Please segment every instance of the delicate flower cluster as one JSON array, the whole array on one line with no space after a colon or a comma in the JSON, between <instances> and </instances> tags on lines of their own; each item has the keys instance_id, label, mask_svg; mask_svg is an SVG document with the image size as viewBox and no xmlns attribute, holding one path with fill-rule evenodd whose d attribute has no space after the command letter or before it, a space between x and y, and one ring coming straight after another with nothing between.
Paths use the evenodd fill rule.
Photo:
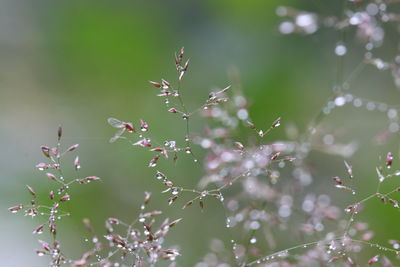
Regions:
<instances>
[{"instance_id":1,"label":"delicate flower cluster","mask_svg":"<svg viewBox=\"0 0 400 267\"><path fill-rule=\"evenodd\" d=\"M348 105L385 114L388 120L388 127L376 138L379 143L384 143L387 138L400 130L398 107L381 102L362 98L349 93L350 83L355 73L344 80L338 80L333 89L333 94L303 134L299 134L297 129L287 130L288 140L275 141L269 140L269 133L281 125L281 118L268 122L260 127L252 122L249 112L249 105L241 90L237 77L233 77L232 85L210 93L198 108L190 111L184 102L181 85L189 64L183 48L175 55L174 62L177 71L176 84L164 79L149 82L159 91L156 95L163 99L168 113L184 121L185 140L169 139L158 141L152 138L149 124L141 119L134 123L109 117L108 124L118 130L110 141L125 140L132 146L151 150L152 156L148 161L148 166L154 168L161 158L176 160L180 157L188 156L204 168L204 175L198 178L198 186L192 189L178 184L167 174L167 170L155 170L155 177L160 183L169 205L176 205L178 199L184 199L182 210L196 204L201 210L207 208L206 201L215 201L224 209L226 230L230 232L231 242L227 244L222 241L222 237L213 239L208 253L197 263L195 267L248 266L318 266L336 264L343 266L374 265L394 266L393 262L400 259L400 242L396 239L388 240L388 247L374 242L375 233L369 229L368 223L356 220L366 204L375 200L398 209L400 187L396 186L387 191L382 189L381 185L398 178L400 170L394 170L398 160L391 151L385 155L376 170L377 191L362 198L355 185L358 178L351 164L351 157L358 148L356 142L342 143L337 142L335 133L321 126L321 121L335 109ZM36 254L50 256L52 267L67 264L74 266L154 266L162 260L168 260L174 267L180 253L177 248L165 247L165 235L182 219L157 221L162 212L158 210L147 209L151 197L150 193L146 193L138 216L130 222L112 217L105 221L106 235L96 235L89 219L84 219L85 226L92 235L93 248L82 255L81 259L73 260L66 256L57 240L57 221L63 217L70 215L70 211L64 211L65 203L71 200L70 186L76 184L86 184L100 179L96 176L79 176L80 164L78 155L71 164L78 176L73 179L66 179L61 168L61 157L78 149L78 145L72 145L62 153L60 142L63 130L59 127L57 147L52 148L42 145L41 150L48 161L37 164L38 169L46 172L47 178L56 186L48 194L48 203L37 203L36 198L38 194L31 186L27 186L27 192L34 198L29 204L10 207L12 213L24 210L25 215L45 217L45 221L34 229L33 234L40 234L47 226L53 239L52 243L39 240L41 247ZM385 1L377 0L366 3L354 0L347 3L342 17L323 17L311 12L301 11L287 7L278 7L277 14L286 19L278 26L282 34L294 33L313 34L325 26L341 31L355 27L356 35L365 45L366 53L359 66L372 65L382 70L391 69L396 84L400 81L399 60L388 62L373 56L375 49L383 45L385 40L385 24L390 23L398 24L399 16L387 10L398 1ZM331 183L355 200L344 208L337 207L329 194L309 189L316 175L309 163L309 155L314 150L344 158L344 175L332 177ZM202 134L192 133L190 126L191 118L199 114L208 122ZM334 51L337 56L344 57L349 51L342 39L335 47ZM203 160L197 158L192 150L197 147L204 150L205 156ZM237 133L250 132L244 139ZM369 253L368 247L376 248L378 252Z\"/></svg>"},{"instance_id":2,"label":"delicate flower cluster","mask_svg":"<svg viewBox=\"0 0 400 267\"><path fill-rule=\"evenodd\" d=\"M132 122L125 122L110 117L107 122L119 131L109 140L125 139L132 145L150 149L156 155L150 160L149 167L155 167L159 158L173 154L175 162L180 152L194 156L191 145L195 144L206 151L204 166L206 173L199 181L199 189L186 188L176 184L165 174L157 169L155 176L165 187L164 193L170 194L167 201L170 206L180 197L192 195L183 206L183 210L196 202L201 209L205 209L205 199L209 197L219 200L226 212L226 227L233 230L231 244L227 246L217 239L213 241L210 252L196 267L228 265L251 266L255 265L266 266L308 266L320 263L341 262L346 265L352 265L359 261L353 256L360 252L364 246L371 246L399 255L399 241L389 240L391 248L372 243L374 235L366 223L354 221L367 201L377 198L384 203L399 209L399 203L393 195L400 190L398 187L386 193L380 192L380 184L389 179L400 175L400 171L391 171L394 159L393 153L387 153L383 164L377 167L378 185L377 192L347 206L344 211L349 214L350 219L343 219L340 209L332 204L331 198L327 194L302 193L313 180L305 160L311 150L316 149L326 153L347 156L352 154L334 146L334 142L326 135L322 137L324 145L322 150L316 135L311 135L305 140L280 141L268 143L264 141L270 131L280 126L281 118L275 119L266 130L261 130L252 123L249 115L247 102L236 84L232 103L225 95L230 87L211 93L203 105L193 112L188 112L181 97L180 89L174 89L170 83L162 80L161 84L150 82L162 90L160 96L165 97L169 112L182 114L182 118L188 122L191 116L199 110L204 117L213 121L212 126L207 127L204 135L190 134L189 124L187 124L184 146L177 146L178 141L164 141L163 145L147 136L150 126L143 120L139 120L140 132ZM63 131L59 128L57 146L53 148L42 146L41 150L48 161L37 164L38 170L47 171L46 176L58 186L48 193L51 205L38 204L35 200L37 193L30 185L26 188L34 198L29 205L18 205L8 208L12 213L24 209L26 215L33 216L39 215L47 217L47 221L34 229L33 233L40 234L47 225L54 240L50 243L40 240L41 248L36 252L39 256L50 255L52 267L67 264L74 266L123 266L128 263L137 266L153 266L161 260L174 261L180 254L177 249L163 247L164 239L170 228L176 225L181 219L170 222L168 218L158 225L156 220L162 212L157 210L145 211L150 199L150 194L146 192L139 216L130 223L113 217L106 220L104 240L96 235L88 219L83 221L92 236L93 248L77 260L70 259L62 251L57 236L57 220L71 213L60 210L64 202L70 201L69 187L74 184L86 184L100 179L96 176L71 179L64 178L61 163L62 156L77 149L78 145L72 145L61 153L60 142ZM286 231L290 230L296 235L309 239L319 236L317 240L265 255L262 248L269 247L272 251L279 246L279 233L275 230ZM335 187L356 193L352 186L353 168L348 162L344 161L347 178L333 177ZM232 137L243 126L251 130L256 137L245 142L236 140ZM187 63L182 67L180 63L183 57L183 48L176 58L179 82L187 68ZM366 262L371 265L380 261L388 265L391 261L385 255L377 254ZM71 164L77 173L82 167L77 155ZM172 107L168 97L178 98L176 107ZM333 101L338 106L342 105L338 95ZM296 180L286 180L287 175L292 175Z\"/></svg>"},{"instance_id":3,"label":"delicate flower cluster","mask_svg":"<svg viewBox=\"0 0 400 267\"><path fill-rule=\"evenodd\" d=\"M105 223L106 233L103 240L97 237L88 219L83 220L87 229L93 235L92 240L94 247L91 251L84 253L81 259L73 262L73 266L101 266L105 267L122 266L153 266L158 262L167 260L174 262L176 257L180 255L179 251L175 248L164 248L165 237L171 228L180 222L181 218L170 222L168 218L157 226L157 218L163 213L158 210L145 211L151 199L151 194L146 191L143 203L140 207L140 214L132 222L127 223L120 219L112 217L107 219ZM95 260L91 260L92 256L94 256Z\"/></svg>"},{"instance_id":4,"label":"delicate flower cluster","mask_svg":"<svg viewBox=\"0 0 400 267\"><path fill-rule=\"evenodd\" d=\"M63 203L70 201L70 186L77 184L85 184L101 179L96 176L91 176L81 177L78 172L80 168L79 156L76 156L71 165L76 171L76 178L70 179L63 175L62 160L64 156L76 150L79 145L75 144L62 151L61 145L62 129L60 126L57 132L57 144L55 147L41 146L41 150L47 161L39 163L35 166L41 171L46 171L46 177L51 181L52 189L47 194L47 201L42 200L40 201L37 200L38 193L30 186L26 186L28 191L33 197L29 204L22 205L22 204L8 208L11 212L15 213L20 210L24 210L26 216L34 217L39 216L43 222L33 230L33 234L42 234L46 226L47 227L53 239L51 245L47 242L40 240L41 248L35 251L40 256L48 255L51 259L51 266L58 267L70 261L61 250L60 242L57 239L58 228L57 224L59 220L66 216L70 216L70 211L65 210L69 207Z\"/></svg>"},{"instance_id":5,"label":"delicate flower cluster","mask_svg":"<svg viewBox=\"0 0 400 267\"><path fill-rule=\"evenodd\" d=\"M157 210L149 211L145 210L151 198L151 194L146 192L143 203L140 207L140 214L135 220L128 224L116 218L109 218L105 223L107 233L103 240L95 235L89 219L84 219L84 223L89 232L93 234L93 249L83 254L79 260L73 260L61 251L61 246L57 238L58 229L57 222L65 216L69 216L70 212L65 211L65 202L70 201L70 187L75 184L85 184L101 179L96 176L89 176L81 178L68 179L64 176L61 162L64 155L78 149L78 144L72 145L62 153L61 144L62 130L60 126L58 130L58 144L52 148L45 146L41 146L41 150L48 161L37 164L37 168L41 171L47 171L46 176L54 184L54 189L48 192L48 203L40 203L36 202L37 193L32 187L27 185L27 191L33 196L33 200L28 204L24 205L20 204L10 207L9 210L14 213L24 209L26 215L43 217L46 222L39 225L33 230L33 234L42 234L46 225L54 241L50 242L39 240L41 248L35 251L38 256L49 256L51 260L51 266L56 267L68 264L75 267L92 266L96 265L105 267L120 266L127 262L134 262L134 266L144 266L148 264L154 265L158 261L164 260L175 261L176 257L180 255L176 248L163 248L164 239L170 228L174 227L181 219L170 222L167 218L156 228L156 219L162 212ZM117 128L121 128L112 140L120 138L124 131L136 132L132 123L121 122L115 119L109 119L110 124ZM77 173L76 177L79 177L80 162L77 155L71 164ZM146 131L149 127L144 121L140 121L142 131Z\"/></svg>"},{"instance_id":6,"label":"delicate flower cluster","mask_svg":"<svg viewBox=\"0 0 400 267\"><path fill-rule=\"evenodd\" d=\"M312 176L305 161L311 150L318 150L325 153L349 157L353 154L357 147L352 144L336 144L332 135L326 134L318 136L322 130L313 125L310 129L311 133L301 140L294 137L292 141L264 142L268 132L281 124L280 118L271 123L267 130L261 130L252 123L249 116L247 100L242 94L239 86L234 85L211 94L205 103L198 109L204 117L213 121L212 126L207 127L203 135L195 134L190 135L188 126L185 140L188 144L195 143L207 152L204 161L205 175L199 182L199 189L186 188L175 184L164 172L156 171L156 179L160 180L165 188L164 193L169 193L168 204L172 205L182 195L194 195L183 205L184 209L197 202L201 209L205 208L205 198L211 197L219 200L227 211L226 227L235 230L232 236L232 243L230 249L222 245L221 241L215 239L211 247L212 251L197 266L207 266L234 265L247 266L258 265L273 266L278 263L284 266L292 266L288 259L296 256L296 266L308 266L322 262L341 262L348 265L358 262L353 256L361 251L364 245L371 245L398 255L397 247L389 248L369 242L374 234L367 228L367 224L354 221L355 217L361 210L363 204L375 196L397 208L397 201L390 196L399 190L397 188L387 193L376 193L345 208L345 213L350 213L351 219L343 219L340 208L333 205L330 196L323 194L308 193L304 195L302 191L312 182ZM294 234L310 238L324 234L325 238L271 254L263 257L262 248L266 246L273 249L278 247L279 235L273 229L294 229ZM351 184L354 177L352 166L346 160L344 164L348 179L333 177L335 187L356 193ZM160 96L165 97L167 105L171 105L168 97L180 97L181 91L173 89L172 84L164 80L160 83L150 82L163 90ZM379 184L387 178L399 175L399 171L384 173L393 165L393 153L387 153L384 167L378 167ZM243 126L255 132L256 140L250 140L245 143L234 139L235 133ZM332 102L336 106L340 107L354 97L336 95ZM195 112L180 111L176 106L167 110L173 113L181 113L185 121L189 119ZM379 261L390 262L387 257L376 255L369 260L368 265ZM228 101L228 97L218 97L227 93L228 89L233 89L233 101ZM291 173L296 180L285 181L281 179ZM391 117L395 109L386 105L386 110ZM183 102L177 101L181 108L185 107ZM306 220L298 221L306 215ZM296 253L302 247L302 252Z\"/></svg>"}]
</instances>

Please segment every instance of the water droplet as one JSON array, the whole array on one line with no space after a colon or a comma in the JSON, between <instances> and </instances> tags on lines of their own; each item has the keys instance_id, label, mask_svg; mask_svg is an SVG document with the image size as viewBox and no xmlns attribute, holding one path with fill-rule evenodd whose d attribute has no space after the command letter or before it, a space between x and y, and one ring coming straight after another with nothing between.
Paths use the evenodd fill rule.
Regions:
<instances>
[{"instance_id":1,"label":"water droplet","mask_svg":"<svg viewBox=\"0 0 400 267\"><path fill-rule=\"evenodd\" d=\"M176 187L174 188L173 188L171 192L173 196L174 195L178 195L180 191L180 189Z\"/></svg>"},{"instance_id":2,"label":"water droplet","mask_svg":"<svg viewBox=\"0 0 400 267\"><path fill-rule=\"evenodd\" d=\"M346 46L342 44L338 44L335 48L335 54L338 56L344 56L346 54L347 50Z\"/></svg>"},{"instance_id":3,"label":"water droplet","mask_svg":"<svg viewBox=\"0 0 400 267\"><path fill-rule=\"evenodd\" d=\"M375 110L376 106L377 105L373 102L368 102L366 106L367 110L371 111Z\"/></svg>"},{"instance_id":4,"label":"water droplet","mask_svg":"<svg viewBox=\"0 0 400 267\"><path fill-rule=\"evenodd\" d=\"M337 97L334 101L336 106L343 106L346 102L345 97L341 96Z\"/></svg>"},{"instance_id":5,"label":"water droplet","mask_svg":"<svg viewBox=\"0 0 400 267\"><path fill-rule=\"evenodd\" d=\"M286 21L282 22L279 26L279 31L283 34L290 34L294 31L295 27L293 23L289 21Z\"/></svg>"},{"instance_id":6,"label":"water droplet","mask_svg":"<svg viewBox=\"0 0 400 267\"><path fill-rule=\"evenodd\" d=\"M369 15L374 16L378 14L379 10L378 5L375 4L375 3L371 3L367 5L366 10Z\"/></svg>"},{"instance_id":7,"label":"water droplet","mask_svg":"<svg viewBox=\"0 0 400 267\"><path fill-rule=\"evenodd\" d=\"M358 98L356 98L355 100L354 98L353 105L356 107L361 107L362 105L362 100Z\"/></svg>"},{"instance_id":8,"label":"water droplet","mask_svg":"<svg viewBox=\"0 0 400 267\"><path fill-rule=\"evenodd\" d=\"M237 113L237 117L241 120L244 120L248 119L248 112L247 110L243 108L244 109L240 109Z\"/></svg>"},{"instance_id":9,"label":"water droplet","mask_svg":"<svg viewBox=\"0 0 400 267\"><path fill-rule=\"evenodd\" d=\"M387 115L389 119L393 119L397 117L397 110L393 109L389 109L387 113Z\"/></svg>"}]
</instances>

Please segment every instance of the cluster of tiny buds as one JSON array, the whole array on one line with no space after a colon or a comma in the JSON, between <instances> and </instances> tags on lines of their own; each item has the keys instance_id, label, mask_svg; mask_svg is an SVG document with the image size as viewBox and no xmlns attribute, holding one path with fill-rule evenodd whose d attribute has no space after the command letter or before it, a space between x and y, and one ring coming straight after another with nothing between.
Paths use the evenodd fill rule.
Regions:
<instances>
[{"instance_id":1,"label":"cluster of tiny buds","mask_svg":"<svg viewBox=\"0 0 400 267\"><path fill-rule=\"evenodd\" d=\"M63 151L61 149L61 140L63 132L61 126L57 130L57 144L55 147L41 146L40 149L44 156L49 161L38 163L36 166L39 171L47 171L45 175L52 184L53 188L47 193L48 199L53 204L49 204L41 198L40 203L37 199L38 194L31 185L26 186L28 192L34 198L26 205L21 204L8 208L11 212L15 213L20 210L24 210L25 216L29 216L33 217L38 216L42 218L46 221L35 228L32 233L35 234L42 234L46 225L47 225L54 241L52 247L46 241L38 240L43 249L36 250L37 255L42 256L47 255L51 257L51 262L52 266L60 266L68 261L61 251L59 242L56 239L58 230L56 222L66 216L70 216L70 212L61 209L63 203L70 201L71 197L69 191L70 186L74 184L85 184L101 179L96 176L88 176L81 178L67 179L63 174L63 169L61 163L63 156L76 150L79 145L77 144L72 145ZM79 171L80 167L79 157L77 155L73 160L72 165L75 171Z\"/></svg>"},{"instance_id":2,"label":"cluster of tiny buds","mask_svg":"<svg viewBox=\"0 0 400 267\"><path fill-rule=\"evenodd\" d=\"M188 69L189 60L185 61L183 47L174 57L178 81L176 86L162 78L160 82L150 81L153 86L160 90L157 95L163 98L169 113L179 114L185 122L184 143L171 139L158 141L151 137L151 130L148 123L141 119L134 123L120 120L113 117L108 119L108 124L117 130L110 141L125 140L132 146L147 149L152 155L147 167L155 168L161 158L171 159L176 162L179 154L188 154L198 163L193 151L193 145L197 144L206 151L204 162L205 174L199 181L198 189L186 188L176 184L165 174L157 169L155 176L166 189L161 192L169 194L167 205L171 205L190 194L189 200L185 200L184 210L196 202L203 212L206 198L217 199L225 210L227 228L234 229L229 250L221 242L213 240L210 253L195 267L216 266L230 266L226 255L232 255L234 264L238 266L262 265L269 266L294 266L289 258L294 250L307 250L293 257L296 266L313 266L317 263L343 262L347 266L356 264L352 254L357 254L366 245L399 255L400 241L389 240L392 249L370 242L374 235L365 223L354 221L367 201L378 198L382 202L399 209L398 201L393 195L400 190L400 186L383 193L380 185L391 177L400 176L400 170L393 171L395 156L389 151L376 169L378 186L376 192L347 206L344 210L350 218L341 220L340 209L332 204L329 195L312 193L302 194L312 181L312 173L305 160L311 150L316 146L310 136L317 131L317 127L310 127L312 134L303 138L265 143L269 132L281 125L281 117L268 123L266 129L260 129L249 118L248 103L237 87L232 101L227 100L230 86L211 92L200 107L192 111L188 111L182 96L181 82ZM182 219L157 221L162 214L160 210L148 209L152 194L145 192L137 217L130 222L111 216L105 222L104 240L95 236L93 227L88 219L84 219L84 224L92 237L93 248L85 253L77 260L71 260L65 256L57 239L57 221L70 214L65 203L71 200L70 186L89 183L101 179L96 176L80 176L81 166L79 156L75 156L71 164L77 175L70 179L64 176L62 161L64 155L70 154L78 149L78 143L61 150L62 128L57 129L57 146L40 146L41 151L47 161L36 164L37 169L46 172L46 177L54 186L47 194L47 203L38 203L38 192L29 184L25 187L33 199L27 204L19 204L8 208L13 213L23 210L28 217L44 217L45 221L33 230L33 234L41 234L47 225L53 242L38 241L42 247L35 252L40 256L50 256L52 266L57 267L69 263L75 267L81 267L98 265L107 267L132 266L153 266L161 260L171 261L173 266L180 253L178 249L165 246L165 238L170 229L178 224ZM366 103L367 110L378 110L386 113L390 121L389 131L393 133L400 129L397 109L385 104L366 100L344 93L339 89L321 112L326 115L336 108L351 102L356 108ZM320 27L318 15L280 6L277 11L279 16L291 18L280 25L280 31L285 34L297 31L307 34L315 33ZM326 19L325 24L339 29L352 25L362 31L361 25L371 27L376 30L382 28L376 19L371 25L364 17L385 19L386 9L374 2L374 6L368 5L365 11L347 13L344 20ZM277 247L276 229L285 230L296 227L296 234L306 238L316 236L318 241L309 242L267 255L261 252L263 245L273 249ZM337 176L332 178L336 188L351 192L354 198L358 197L353 182L357 176L349 162L344 160L345 178ZM203 135L192 135L189 123L196 112L213 121L212 126L206 128ZM255 137L240 141L233 139L241 124L249 128ZM381 262L391 263L384 255L377 254L365 263L371 265ZM379 38L374 33L367 38L374 47L381 45ZM322 139L326 147L333 145L333 136L327 133ZM339 57L347 53L343 43L335 47L335 52ZM296 180L276 185L290 171ZM329 222L334 222L338 229L329 230ZM307 218L301 223L297 223L298 218ZM223 191L235 187L229 192Z\"/></svg>"}]
</instances>

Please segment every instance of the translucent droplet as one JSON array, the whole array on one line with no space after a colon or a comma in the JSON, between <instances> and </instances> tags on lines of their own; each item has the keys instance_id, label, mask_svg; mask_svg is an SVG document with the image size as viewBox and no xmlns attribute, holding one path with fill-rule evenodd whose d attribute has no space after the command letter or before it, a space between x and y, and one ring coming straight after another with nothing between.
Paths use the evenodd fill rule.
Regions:
<instances>
[{"instance_id":1,"label":"translucent droplet","mask_svg":"<svg viewBox=\"0 0 400 267\"><path fill-rule=\"evenodd\" d=\"M367 5L366 10L369 15L374 16L378 14L379 10L378 6L374 3L371 3Z\"/></svg>"},{"instance_id":2,"label":"translucent droplet","mask_svg":"<svg viewBox=\"0 0 400 267\"><path fill-rule=\"evenodd\" d=\"M173 188L171 192L173 196L174 195L178 195L180 191L179 188Z\"/></svg>"},{"instance_id":3,"label":"translucent droplet","mask_svg":"<svg viewBox=\"0 0 400 267\"><path fill-rule=\"evenodd\" d=\"M355 100L354 98L353 105L356 107L361 107L362 105L362 100L358 98L356 98Z\"/></svg>"},{"instance_id":4,"label":"translucent droplet","mask_svg":"<svg viewBox=\"0 0 400 267\"><path fill-rule=\"evenodd\" d=\"M342 44L338 44L335 48L335 54L338 56L344 56L346 54L347 50L346 46Z\"/></svg>"},{"instance_id":5,"label":"translucent droplet","mask_svg":"<svg viewBox=\"0 0 400 267\"><path fill-rule=\"evenodd\" d=\"M282 22L279 26L279 31L283 34L289 34L293 33L293 32L295 29L295 27L293 23L289 21L286 21Z\"/></svg>"},{"instance_id":6,"label":"translucent droplet","mask_svg":"<svg viewBox=\"0 0 400 267\"><path fill-rule=\"evenodd\" d=\"M376 106L374 102L368 102L366 106L367 110L372 111L376 108Z\"/></svg>"},{"instance_id":7,"label":"translucent droplet","mask_svg":"<svg viewBox=\"0 0 400 267\"><path fill-rule=\"evenodd\" d=\"M231 220L232 219L228 218L226 220L226 227L229 228L231 227Z\"/></svg>"},{"instance_id":8,"label":"translucent droplet","mask_svg":"<svg viewBox=\"0 0 400 267\"><path fill-rule=\"evenodd\" d=\"M337 97L334 101L335 105L338 106L343 106L346 102L345 97L341 96Z\"/></svg>"}]
</instances>

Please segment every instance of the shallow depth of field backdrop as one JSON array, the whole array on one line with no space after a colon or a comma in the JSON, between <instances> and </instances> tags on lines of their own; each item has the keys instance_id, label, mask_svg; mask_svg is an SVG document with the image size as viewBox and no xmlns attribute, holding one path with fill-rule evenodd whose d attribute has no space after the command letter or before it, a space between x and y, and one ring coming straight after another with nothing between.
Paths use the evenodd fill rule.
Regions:
<instances>
[{"instance_id":1,"label":"shallow depth of field backdrop","mask_svg":"<svg viewBox=\"0 0 400 267\"><path fill-rule=\"evenodd\" d=\"M228 72L233 69L239 70L244 91L252 104L250 109L253 120L259 125L268 125L278 117L282 117L282 126L271 133L266 140L286 139L285 127L295 125L301 133L321 109L331 94L337 71L337 57L334 52L339 36L338 32L323 28L312 36L279 34L278 26L281 19L276 14L277 6L283 4L327 15L341 13L343 1L272 1L244 0L166 1L21 1L1 0L0 5L0 234L0 266L45 266L46 259L35 256L36 238L30 233L39 222L8 213L7 207L30 199L25 189L26 184L34 186L37 191L47 191L45 178L34 166L43 159L39 145L52 145L56 140L56 129L60 123L64 129L64 145L79 143L82 174L101 176L102 182L75 188L70 205L73 216L61 222L59 239L64 242L65 250L78 257L85 247L85 232L81 221L83 217L89 217L100 234L103 229L103 222L108 217L130 218L136 215L145 190L154 193L153 207L162 210L171 218L184 217L182 223L169 234L168 243L180 245L182 255L178 260L178 266L191 266L204 256L213 237L229 240L222 209L217 202L207 201L204 213L195 206L183 211L177 206L167 206L167 197L160 193L163 188L154 177L154 169L146 167L152 155L141 149L136 149L124 142L107 143L114 131L106 122L107 117L115 117L128 121L146 120L158 139L184 138L184 123L166 112L161 99L154 96L158 92L147 81L175 77L173 54L183 45L190 60L189 72L185 75L182 92L188 106L194 108L201 104L213 88L222 88L230 83ZM339 131L342 143L357 141L358 149L350 160L357 178L361 180L357 185L361 193L368 194L375 191L376 179L375 167L380 157L392 150L395 157L394 167L398 167L398 135L393 135L386 145L377 145L374 138L387 124L386 114L345 107L334 111L324 122L329 132ZM390 72L381 72L368 65L352 84L351 93L391 104L399 104L399 90L395 87ZM332 194L334 203L344 205L352 201L333 188L331 177L343 173L343 159L314 152L309 159L314 172L315 183L309 189ZM398 210L372 202L364 216L376 233L377 241L395 237L398 226L393 218L398 215ZM201 169L188 160L182 160L175 166L166 164L169 175L187 187L196 185L202 174ZM344 75L349 74L363 57L364 47L349 33L343 68ZM388 33L381 56L396 54L398 34L396 29ZM199 132L204 124L199 119L192 129Z\"/></svg>"}]
</instances>

